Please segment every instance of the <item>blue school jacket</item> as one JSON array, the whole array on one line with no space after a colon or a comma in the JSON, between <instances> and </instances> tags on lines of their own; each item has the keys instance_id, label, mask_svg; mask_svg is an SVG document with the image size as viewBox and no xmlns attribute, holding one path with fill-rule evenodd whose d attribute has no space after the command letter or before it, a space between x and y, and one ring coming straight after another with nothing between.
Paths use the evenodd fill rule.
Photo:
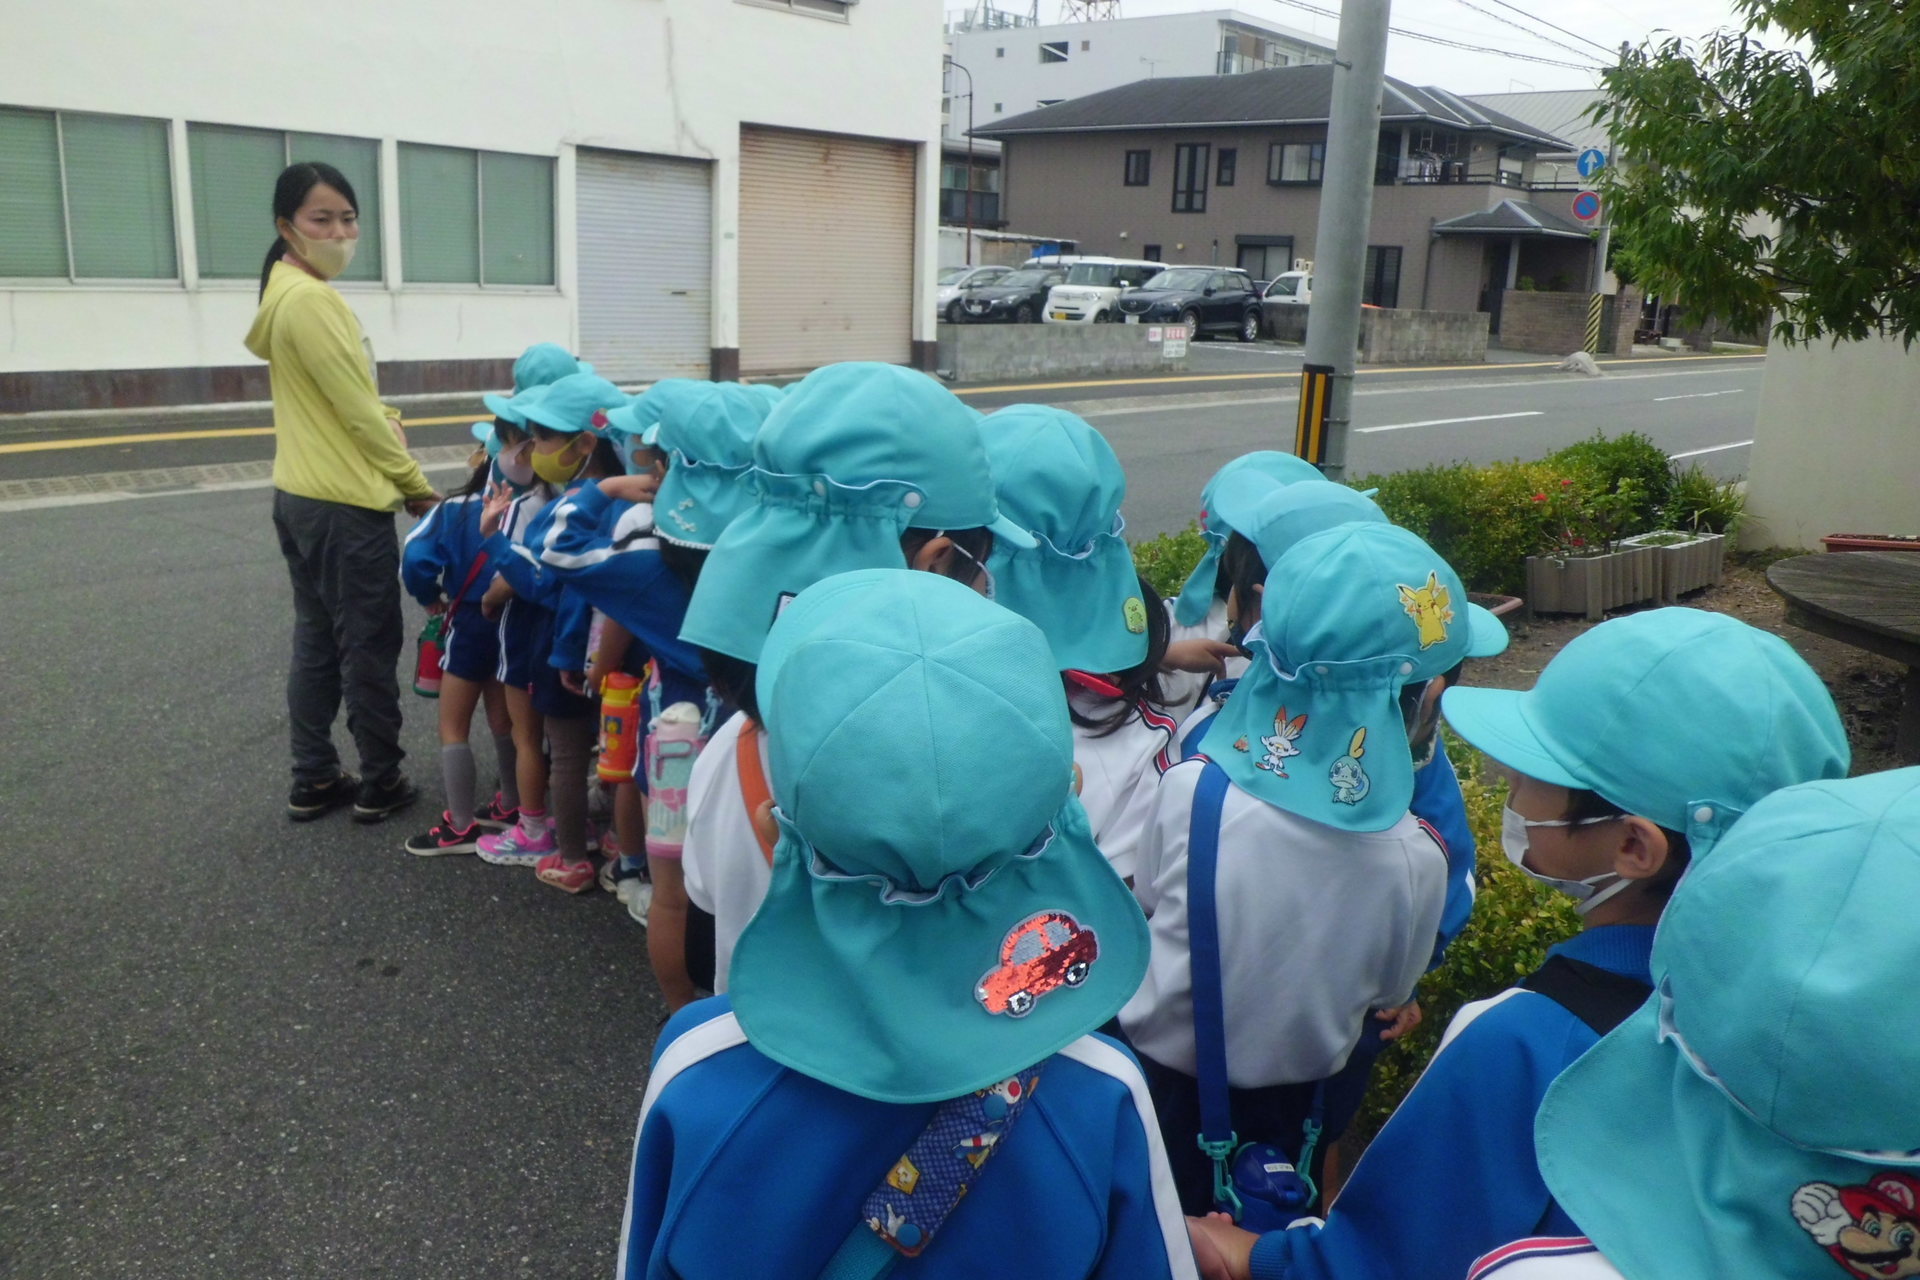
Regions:
<instances>
[{"instance_id":1,"label":"blue school jacket","mask_svg":"<svg viewBox=\"0 0 1920 1280\"><path fill-rule=\"evenodd\" d=\"M1534 1117L1550 1083L1600 1038L1587 1024L1547 995L1517 988L1461 1013L1471 1021L1454 1029L1415 1086L1374 1140L1345 1183L1324 1226L1302 1226L1263 1235L1252 1252L1253 1280L1398 1280L1417 1276L1460 1277L1485 1252L1525 1236L1576 1236L1580 1231L1553 1200L1538 1169L1534 1145ZM1556 954L1648 983L1654 926L1616 925L1590 929L1550 949Z\"/></svg>"},{"instance_id":2,"label":"blue school jacket","mask_svg":"<svg viewBox=\"0 0 1920 1280\"><path fill-rule=\"evenodd\" d=\"M431 605L444 598L451 601L460 591L484 545L479 526L484 497L478 494L449 497L432 508L408 533L402 548L401 575L404 588L422 605ZM477 605L492 576L485 566L467 589L462 604Z\"/></svg>"},{"instance_id":3,"label":"blue school jacket","mask_svg":"<svg viewBox=\"0 0 1920 1280\"><path fill-rule=\"evenodd\" d=\"M642 1110L617 1269L620 1280L726 1277L813 1280L859 1222L863 1203L929 1123L936 1106L884 1104L848 1094L779 1065L750 1046L724 995L691 1004L673 1017L660 1035ZM893 1276L965 1280L1021 1275L1037 1280L1194 1278L1197 1273L1140 1071L1130 1055L1106 1038L1088 1035L1047 1063L1023 1116L921 1256L899 1261Z\"/></svg>"},{"instance_id":4,"label":"blue school jacket","mask_svg":"<svg viewBox=\"0 0 1920 1280\"><path fill-rule=\"evenodd\" d=\"M560 499L539 554L543 567L572 595L626 627L658 662L702 686L707 680L697 649L678 638L691 593L663 559L648 516L651 506L610 499L591 480Z\"/></svg>"}]
</instances>

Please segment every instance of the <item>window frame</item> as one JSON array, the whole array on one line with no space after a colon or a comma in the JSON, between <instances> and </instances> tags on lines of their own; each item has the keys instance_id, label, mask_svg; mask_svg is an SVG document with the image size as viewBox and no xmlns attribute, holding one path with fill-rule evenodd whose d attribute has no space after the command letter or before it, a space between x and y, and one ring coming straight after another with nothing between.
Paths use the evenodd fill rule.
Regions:
<instances>
[{"instance_id":1,"label":"window frame","mask_svg":"<svg viewBox=\"0 0 1920 1280\"><path fill-rule=\"evenodd\" d=\"M16 276L0 274L0 287L12 291L46 289L182 290L186 288L185 249L180 221L172 118L131 113L71 110L6 102L5 107L18 112L52 117L60 204L60 220L66 269L64 275ZM65 116L86 116L160 123L165 150L165 169L167 177L167 210L172 226L174 270L171 276L78 276L73 234L64 124Z\"/></svg>"},{"instance_id":2,"label":"window frame","mask_svg":"<svg viewBox=\"0 0 1920 1280\"><path fill-rule=\"evenodd\" d=\"M801 0L800 4L794 0L734 0L739 4L791 13L822 20L845 23L850 21L852 9L860 0ZM837 9L831 10L809 7L813 4L837 4Z\"/></svg>"},{"instance_id":3,"label":"window frame","mask_svg":"<svg viewBox=\"0 0 1920 1280\"><path fill-rule=\"evenodd\" d=\"M1071 40L1063 41L1040 42L1037 48L1040 65L1048 65L1066 63L1071 60Z\"/></svg>"},{"instance_id":4,"label":"window frame","mask_svg":"<svg viewBox=\"0 0 1920 1280\"><path fill-rule=\"evenodd\" d=\"M1206 213L1208 181L1210 175L1212 160L1211 143L1176 144L1175 149L1173 190L1171 211L1175 213Z\"/></svg>"},{"instance_id":5,"label":"window frame","mask_svg":"<svg viewBox=\"0 0 1920 1280\"><path fill-rule=\"evenodd\" d=\"M395 175L401 172L400 151L407 146L429 147L441 150L466 152L475 156L475 185L472 193L476 218L476 281L421 281L408 279L405 245L406 202L403 179L395 193L395 207L401 223L400 268L396 287L407 291L554 294L560 293L560 253L561 223L559 211L560 183L558 157L549 154L456 146L400 139L395 145ZM489 154L546 161L551 177L551 234L550 243L552 284L486 284L486 254L484 157Z\"/></svg>"},{"instance_id":6,"label":"window frame","mask_svg":"<svg viewBox=\"0 0 1920 1280\"><path fill-rule=\"evenodd\" d=\"M374 144L377 211L379 216L371 220L361 219L363 237L370 226L379 246L380 272L376 278L361 280L335 279L329 282L338 289L348 292L379 292L389 288L389 246L384 235L386 203L390 196L384 184L385 142L381 139L346 134L318 135L313 131L247 124L236 124L225 121L187 119L184 123L188 138L189 187L187 204L189 216L197 216L195 200L197 192L191 181L192 149L192 131L195 125L281 135L284 167L292 163L291 139L295 134L336 137ZM205 273L203 250L196 238L195 253L197 288L213 291L252 291L258 288L258 273L242 276L210 276Z\"/></svg>"},{"instance_id":7,"label":"window frame","mask_svg":"<svg viewBox=\"0 0 1920 1280\"><path fill-rule=\"evenodd\" d=\"M1231 187L1236 184L1237 174L1237 146L1233 147L1221 147L1216 150L1216 170L1214 182L1215 187Z\"/></svg>"},{"instance_id":8,"label":"window frame","mask_svg":"<svg viewBox=\"0 0 1920 1280\"><path fill-rule=\"evenodd\" d=\"M1317 186L1323 182L1326 143L1322 140L1311 142L1271 142L1269 146L1269 157L1267 183L1271 186ZM1308 152L1307 164L1309 176L1305 178L1289 178L1284 174L1286 150L1293 147L1305 147Z\"/></svg>"},{"instance_id":9,"label":"window frame","mask_svg":"<svg viewBox=\"0 0 1920 1280\"><path fill-rule=\"evenodd\" d=\"M1404 264L1404 246L1368 244L1363 262L1362 302L1385 309L1397 309ZM1384 275L1382 268L1390 252L1393 266L1393 295L1390 301L1379 301L1379 285Z\"/></svg>"},{"instance_id":10,"label":"window frame","mask_svg":"<svg viewBox=\"0 0 1920 1280\"><path fill-rule=\"evenodd\" d=\"M1148 149L1127 149L1124 154L1123 175L1123 187L1147 187L1151 185L1151 162L1152 150ZM1139 163L1139 176L1137 180L1134 176L1136 157Z\"/></svg>"}]
</instances>

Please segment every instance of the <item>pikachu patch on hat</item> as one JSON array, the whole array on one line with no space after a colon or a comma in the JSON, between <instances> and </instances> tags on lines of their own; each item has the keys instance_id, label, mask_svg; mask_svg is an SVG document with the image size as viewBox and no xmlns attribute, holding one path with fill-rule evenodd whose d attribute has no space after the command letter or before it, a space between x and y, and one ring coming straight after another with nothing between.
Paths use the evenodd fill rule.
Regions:
<instances>
[{"instance_id":1,"label":"pikachu patch on hat","mask_svg":"<svg viewBox=\"0 0 1920 1280\"><path fill-rule=\"evenodd\" d=\"M1437 571L1431 571L1427 583L1417 588L1402 584L1396 585L1403 610L1417 624L1420 647L1423 651L1448 640L1448 626L1455 618L1449 589L1438 582Z\"/></svg>"}]
</instances>

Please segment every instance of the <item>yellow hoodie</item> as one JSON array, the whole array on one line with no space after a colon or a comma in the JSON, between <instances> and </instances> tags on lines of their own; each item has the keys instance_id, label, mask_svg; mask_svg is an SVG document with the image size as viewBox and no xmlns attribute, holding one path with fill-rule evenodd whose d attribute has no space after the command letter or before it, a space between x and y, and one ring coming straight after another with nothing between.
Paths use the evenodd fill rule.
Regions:
<instances>
[{"instance_id":1,"label":"yellow hoodie","mask_svg":"<svg viewBox=\"0 0 1920 1280\"><path fill-rule=\"evenodd\" d=\"M275 488L300 496L378 510L396 510L406 498L432 496L432 488L394 429L397 416L380 403L357 318L335 288L283 260L273 267L261 304L245 343L249 351L269 362L277 443L273 477Z\"/></svg>"}]
</instances>

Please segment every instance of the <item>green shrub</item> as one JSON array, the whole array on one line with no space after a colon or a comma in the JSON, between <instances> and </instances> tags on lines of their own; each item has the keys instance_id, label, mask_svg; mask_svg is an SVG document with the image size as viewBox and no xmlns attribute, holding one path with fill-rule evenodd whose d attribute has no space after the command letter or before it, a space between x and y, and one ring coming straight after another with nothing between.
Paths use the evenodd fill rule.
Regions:
<instances>
[{"instance_id":1,"label":"green shrub","mask_svg":"<svg viewBox=\"0 0 1920 1280\"><path fill-rule=\"evenodd\" d=\"M1525 558L1552 549L1557 538L1550 509L1535 496L1559 492L1564 476L1549 463L1515 461L1481 466L1459 463L1354 480L1355 488L1378 488L1375 499L1392 521L1420 535L1450 563L1470 591L1517 594L1523 590Z\"/></svg>"},{"instance_id":2,"label":"green shrub","mask_svg":"<svg viewBox=\"0 0 1920 1280\"><path fill-rule=\"evenodd\" d=\"M1446 963L1423 979L1418 990L1424 1018L1420 1027L1382 1052L1371 1089L1352 1132L1369 1140L1397 1106L1431 1058L1448 1023L1463 1004L1491 996L1532 972L1544 959L1547 948L1579 931L1580 922L1569 898L1528 878L1503 859L1500 842L1501 814L1507 790L1479 753L1452 739L1448 750L1458 772L1478 850L1476 873L1478 891L1470 923L1448 951Z\"/></svg>"},{"instance_id":3,"label":"green shrub","mask_svg":"<svg viewBox=\"0 0 1920 1280\"><path fill-rule=\"evenodd\" d=\"M1546 461L1565 473L1590 477L1594 491L1613 494L1630 493L1632 499L1621 514L1620 536L1627 536L1655 529L1671 495L1674 480L1671 463L1664 451L1643 433L1631 432L1609 438L1600 434L1551 454Z\"/></svg>"},{"instance_id":4,"label":"green shrub","mask_svg":"<svg viewBox=\"0 0 1920 1280\"><path fill-rule=\"evenodd\" d=\"M1662 518L1664 527L1694 532L1732 535L1737 529L1744 513L1745 496L1738 483L1717 481L1696 464L1674 475L1671 491Z\"/></svg>"},{"instance_id":5,"label":"green shrub","mask_svg":"<svg viewBox=\"0 0 1920 1280\"><path fill-rule=\"evenodd\" d=\"M1133 544L1132 550L1137 571L1165 598L1171 599L1178 595L1191 572L1206 550L1207 542L1196 524L1190 523L1185 529Z\"/></svg>"}]
</instances>

